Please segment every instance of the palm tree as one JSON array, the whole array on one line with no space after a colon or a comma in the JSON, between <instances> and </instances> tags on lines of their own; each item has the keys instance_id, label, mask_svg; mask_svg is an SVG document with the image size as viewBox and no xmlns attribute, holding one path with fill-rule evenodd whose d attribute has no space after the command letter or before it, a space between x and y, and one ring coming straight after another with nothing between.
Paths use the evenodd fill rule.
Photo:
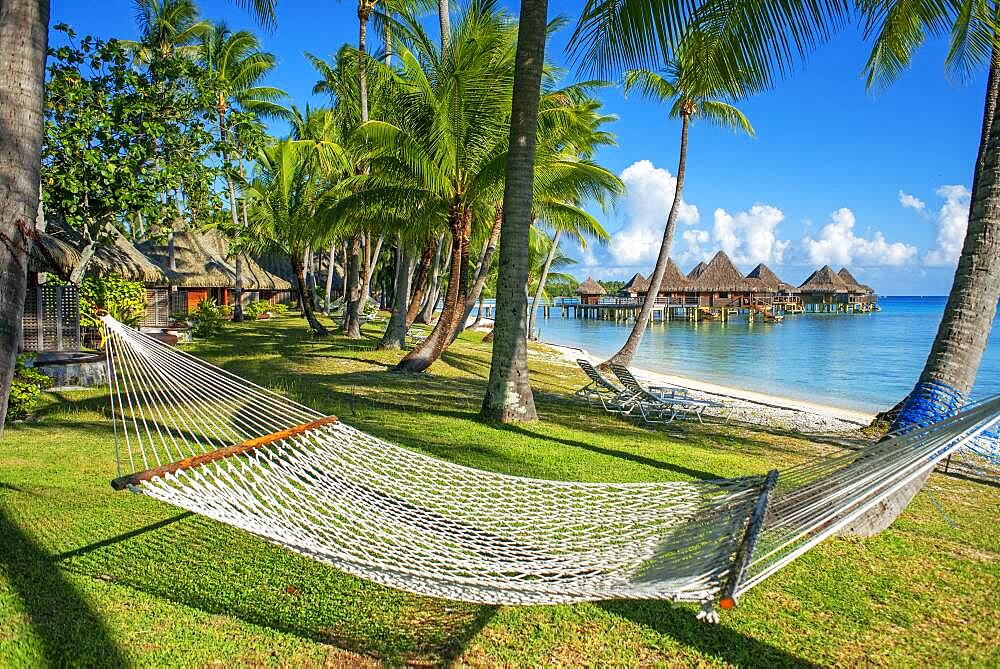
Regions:
<instances>
[{"instance_id":1,"label":"palm tree","mask_svg":"<svg viewBox=\"0 0 1000 669\"><path fill-rule=\"evenodd\" d=\"M261 81L275 66L274 55L261 51L259 39L248 31L232 32L223 25L217 25L202 34L198 57L207 91L211 95L219 134L220 156L224 164L233 230L240 230L234 174L230 161L233 148L230 144L228 114L234 107L262 115L286 115L286 110L275 102L287 95L278 88L261 85ZM242 321L242 258L237 254L235 261L235 302L233 310L233 321Z\"/></svg>"},{"instance_id":2,"label":"palm tree","mask_svg":"<svg viewBox=\"0 0 1000 669\"><path fill-rule=\"evenodd\" d=\"M393 75L398 101L395 123L383 120L365 122L358 130L359 141L370 148L370 174L357 177L358 193L341 203L344 210L371 210L358 204L379 201L381 207L412 211L408 216L432 226L445 227L451 236L449 277L443 312L429 337L400 361L399 370L420 371L431 365L448 345L464 310L469 289L467 266L474 227L492 224L502 185L509 108L502 91L511 89L514 32L509 20L487 3L470 6L453 32L450 50L442 56L435 45L424 40L414 45L422 51L418 55L405 48L400 51L401 73ZM385 67L372 63L373 69Z\"/></svg>"},{"instance_id":3,"label":"palm tree","mask_svg":"<svg viewBox=\"0 0 1000 669\"><path fill-rule=\"evenodd\" d=\"M855 6L867 36L875 41L866 68L869 87L890 83L910 64L911 56L928 36L951 36L947 64L954 71L966 75L980 67L989 66L980 145L974 165L972 199L965 240L939 330L917 384L905 403L920 402L934 383L944 387L960 406L972 386L991 330L1000 291L1000 169L1000 123L993 122L1000 90L1000 55L996 50L998 3L961 0L938 2L904 2L900 0L856 0ZM855 16L849 3L837 1L783 0L779 2L704 0L688 3L675 0L588 0L575 30L571 47L577 59L600 71L616 68L641 66L668 53L693 23L715 30L733 69L756 71L760 88L791 70L795 63ZM847 532L870 536L891 524L925 482L918 479L883 505L857 521ZM904 409L894 422L894 428L904 428L914 416Z\"/></svg>"},{"instance_id":4,"label":"palm tree","mask_svg":"<svg viewBox=\"0 0 1000 669\"><path fill-rule=\"evenodd\" d=\"M176 56L189 60L197 58L199 49L196 44L211 28L209 21L199 20L198 8L192 0L135 0L136 20L140 34L139 41L121 40L122 44L134 54L137 62L149 64L157 60L164 60Z\"/></svg>"},{"instance_id":5,"label":"palm tree","mask_svg":"<svg viewBox=\"0 0 1000 669\"><path fill-rule=\"evenodd\" d=\"M306 286L304 258L307 248L320 246L327 241L334 227L334 219L330 213L332 200L336 195L335 189L330 188L326 175L338 171L343 172L349 168L343 152L337 145L306 139L289 139L277 142L261 151L257 158L253 179L246 192L250 201L249 220L252 230L251 238L260 251L279 251L287 255L295 273L297 297L311 329L322 337L329 333L316 316Z\"/></svg>"},{"instance_id":6,"label":"palm tree","mask_svg":"<svg viewBox=\"0 0 1000 669\"><path fill-rule=\"evenodd\" d=\"M49 0L5 0L0 16L0 71L6 74L0 78L0 99L4 100L5 122L0 127L0 182L7 185L0 190L0 239L6 240L0 246L0 322L0 378L0 419L4 419L19 339L26 279L27 251L32 233L30 225L38 210L40 161L43 132L44 79L50 6ZM262 23L273 25L275 0L241 0L239 4L249 7ZM0 420L0 436L4 421Z\"/></svg>"},{"instance_id":7,"label":"palm tree","mask_svg":"<svg viewBox=\"0 0 1000 669\"><path fill-rule=\"evenodd\" d=\"M521 4L511 108L511 118L503 206L504 217L501 234L497 297L490 376L481 411L483 416L503 422L533 421L537 416L528 376L525 290L528 272L528 245L531 223L536 138L541 81L547 32L547 0L523 0Z\"/></svg>"},{"instance_id":8,"label":"palm tree","mask_svg":"<svg viewBox=\"0 0 1000 669\"><path fill-rule=\"evenodd\" d=\"M740 98L741 82L731 80L725 71L714 67L716 44L701 33L693 32L687 36L673 58L667 62L663 75L646 70L631 70L626 73L624 86L626 93L636 88L646 97L670 105L669 117L681 119L680 146L675 191L664 230L654 270L649 280L648 292L627 339L619 351L608 360L606 364L616 363L627 366L631 364L651 317L667 265L685 182L689 126L697 118L714 124L753 135L753 128L740 110L717 97Z\"/></svg>"}]
</instances>

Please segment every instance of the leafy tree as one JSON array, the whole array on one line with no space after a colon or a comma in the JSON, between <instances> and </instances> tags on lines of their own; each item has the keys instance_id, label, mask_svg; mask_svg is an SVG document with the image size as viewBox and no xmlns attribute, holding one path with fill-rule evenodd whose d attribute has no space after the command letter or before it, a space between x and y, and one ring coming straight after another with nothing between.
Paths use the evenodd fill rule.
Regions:
<instances>
[{"instance_id":1,"label":"leafy tree","mask_svg":"<svg viewBox=\"0 0 1000 669\"><path fill-rule=\"evenodd\" d=\"M152 66L158 61L168 60L178 57L189 60L194 60L198 53L197 41L212 27L210 23L200 19L197 7L192 0L135 0L136 20L140 34L140 40L122 40L122 44L135 55L136 61Z\"/></svg>"},{"instance_id":2,"label":"leafy tree","mask_svg":"<svg viewBox=\"0 0 1000 669\"><path fill-rule=\"evenodd\" d=\"M79 231L86 243L80 261L67 279L79 284L97 247L112 238L139 216L148 221L160 221L172 215L165 209L161 194L178 189L186 182L211 180L215 177L204 161L212 140L198 112L197 98L178 78L155 82L150 73L136 70L121 43L85 37L74 45L75 34L67 26L56 26L69 36L71 44L52 51L45 107L45 139L42 150L42 175L45 212Z\"/></svg>"}]
</instances>

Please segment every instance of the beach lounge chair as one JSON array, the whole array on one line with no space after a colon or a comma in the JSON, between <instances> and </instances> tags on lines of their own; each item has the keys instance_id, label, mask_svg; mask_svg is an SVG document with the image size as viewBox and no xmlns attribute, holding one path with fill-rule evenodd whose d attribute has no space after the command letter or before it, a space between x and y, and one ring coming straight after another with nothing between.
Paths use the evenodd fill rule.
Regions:
<instances>
[{"instance_id":1,"label":"beach lounge chair","mask_svg":"<svg viewBox=\"0 0 1000 669\"><path fill-rule=\"evenodd\" d=\"M590 380L588 384L576 391L576 395L586 400L592 407L596 401L607 411L617 413L628 412L631 408L636 393L627 389L618 387L604 376L587 360L577 359L577 363Z\"/></svg>"},{"instance_id":2,"label":"beach lounge chair","mask_svg":"<svg viewBox=\"0 0 1000 669\"><path fill-rule=\"evenodd\" d=\"M686 389L672 386L664 386L644 387L635 377L628 368L619 364L612 364L611 369L623 386L636 394L634 406L646 422L670 422L677 418L694 418L703 423L705 411L709 409L720 412L727 423L731 413L731 407L723 402L691 398Z\"/></svg>"}]
</instances>

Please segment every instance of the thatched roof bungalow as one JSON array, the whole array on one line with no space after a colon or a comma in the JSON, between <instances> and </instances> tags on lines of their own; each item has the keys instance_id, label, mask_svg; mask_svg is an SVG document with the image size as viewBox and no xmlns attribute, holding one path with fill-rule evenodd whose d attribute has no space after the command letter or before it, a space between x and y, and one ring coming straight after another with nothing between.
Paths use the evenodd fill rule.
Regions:
<instances>
[{"instance_id":1,"label":"thatched roof bungalow","mask_svg":"<svg viewBox=\"0 0 1000 669\"><path fill-rule=\"evenodd\" d=\"M211 298L221 305L233 303L236 275L235 260L229 257L229 241L216 229L201 232L185 231L175 233L173 241L174 267L170 266L169 243L148 241L140 244L139 248L171 277L171 285L176 289L171 299L171 312L176 313L186 313L192 311L200 301ZM291 288L289 281L266 270L244 253L241 257L242 268L243 298L246 302L258 299L279 300L287 298Z\"/></svg>"},{"instance_id":2,"label":"thatched roof bungalow","mask_svg":"<svg viewBox=\"0 0 1000 669\"><path fill-rule=\"evenodd\" d=\"M143 254L120 232L116 232L113 241L98 245L86 269L86 274L90 276L106 276L116 273L129 280L155 286L166 286L170 280L169 274ZM83 251L87 245L82 235L77 231L66 226L50 222L46 231L38 233L29 257L29 270L33 272L51 272L66 280L81 261Z\"/></svg>"},{"instance_id":3,"label":"thatched roof bungalow","mask_svg":"<svg viewBox=\"0 0 1000 669\"><path fill-rule=\"evenodd\" d=\"M847 284L830 266L826 265L812 273L798 288L803 304L807 311L825 311L836 310L836 305L847 304L850 290Z\"/></svg>"},{"instance_id":4,"label":"thatched roof bungalow","mask_svg":"<svg viewBox=\"0 0 1000 669\"><path fill-rule=\"evenodd\" d=\"M706 268L707 264L703 261L697 264L686 276L689 281L693 281L699 278Z\"/></svg>"},{"instance_id":5,"label":"thatched roof bungalow","mask_svg":"<svg viewBox=\"0 0 1000 669\"><path fill-rule=\"evenodd\" d=\"M592 277L588 277L584 282L580 283L576 291L579 296L583 304L596 304L600 302L600 297L606 294L606 290L596 281Z\"/></svg>"},{"instance_id":6,"label":"thatched roof bungalow","mask_svg":"<svg viewBox=\"0 0 1000 669\"><path fill-rule=\"evenodd\" d=\"M641 294L645 294L648 290L649 286L649 282L642 274L637 272L623 287L619 292L620 296L634 298Z\"/></svg>"},{"instance_id":7,"label":"thatched roof bungalow","mask_svg":"<svg viewBox=\"0 0 1000 669\"><path fill-rule=\"evenodd\" d=\"M860 283L845 266L837 272L837 276L841 278L847 286L849 293L848 303L874 303L876 299L874 288L868 285Z\"/></svg>"}]
</instances>

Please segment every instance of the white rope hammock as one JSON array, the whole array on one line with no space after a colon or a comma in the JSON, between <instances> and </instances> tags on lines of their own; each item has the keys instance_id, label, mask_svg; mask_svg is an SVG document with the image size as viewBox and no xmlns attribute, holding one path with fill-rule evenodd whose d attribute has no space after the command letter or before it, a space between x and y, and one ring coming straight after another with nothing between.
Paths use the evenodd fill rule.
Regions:
<instances>
[{"instance_id":1,"label":"white rope hammock","mask_svg":"<svg viewBox=\"0 0 1000 669\"><path fill-rule=\"evenodd\" d=\"M746 591L934 466L936 462L1000 422L1000 398L981 403L948 420L854 453L763 476L708 481L637 484L601 484L549 481L503 475L460 466L386 443L105 317L119 475L113 483L244 530L355 575L410 592L472 602L503 604L553 603L620 598L710 602L718 598L727 609Z\"/></svg>"}]
</instances>

